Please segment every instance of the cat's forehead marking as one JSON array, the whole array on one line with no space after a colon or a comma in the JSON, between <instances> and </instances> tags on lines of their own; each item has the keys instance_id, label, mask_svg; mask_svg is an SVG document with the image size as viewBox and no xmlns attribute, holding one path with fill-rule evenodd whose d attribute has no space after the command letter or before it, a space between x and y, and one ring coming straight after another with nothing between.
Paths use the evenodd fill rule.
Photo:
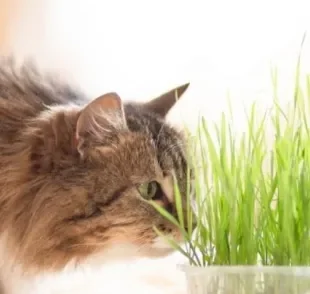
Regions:
<instances>
[{"instance_id":1,"label":"cat's forehead marking","mask_svg":"<svg viewBox=\"0 0 310 294\"><path fill-rule=\"evenodd\" d=\"M140 109L132 105L125 105L125 112L129 129L136 132L142 132L151 137L154 143L156 150L156 158L161 172L156 172L157 179L169 201L169 202L174 203L174 182L171 174L173 170L178 174L182 174L186 171L184 153L182 149L183 147L183 142L181 137L177 131L159 117L142 109Z\"/></svg>"}]
</instances>

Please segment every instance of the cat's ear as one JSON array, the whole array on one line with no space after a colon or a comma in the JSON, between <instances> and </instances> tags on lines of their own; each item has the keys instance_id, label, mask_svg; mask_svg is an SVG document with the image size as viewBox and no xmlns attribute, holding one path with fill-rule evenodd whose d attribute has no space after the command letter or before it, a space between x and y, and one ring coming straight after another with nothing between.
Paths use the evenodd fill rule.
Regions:
<instances>
[{"instance_id":1,"label":"cat's ear","mask_svg":"<svg viewBox=\"0 0 310 294\"><path fill-rule=\"evenodd\" d=\"M115 93L107 93L97 98L88 104L81 112L77 121L76 130L76 136L77 142L84 138L91 138L99 140L114 131L122 130L127 128L123 105L121 98Z\"/></svg>"},{"instance_id":2,"label":"cat's ear","mask_svg":"<svg viewBox=\"0 0 310 294\"><path fill-rule=\"evenodd\" d=\"M159 115L164 118L167 114L169 111L181 97L187 89L189 87L189 83L187 83L171 90L159 96L144 104L144 107L150 111L151 111Z\"/></svg>"}]
</instances>

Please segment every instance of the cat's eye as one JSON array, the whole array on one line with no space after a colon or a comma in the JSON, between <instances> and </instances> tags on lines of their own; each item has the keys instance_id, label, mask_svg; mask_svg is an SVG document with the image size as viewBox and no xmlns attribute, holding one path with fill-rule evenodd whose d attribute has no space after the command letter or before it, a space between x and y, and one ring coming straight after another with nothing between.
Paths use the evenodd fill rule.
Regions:
<instances>
[{"instance_id":1,"label":"cat's eye","mask_svg":"<svg viewBox=\"0 0 310 294\"><path fill-rule=\"evenodd\" d=\"M160 190L160 185L155 181L151 181L153 182L144 183L138 186L138 190L141 196L146 200L150 200L154 199L157 195L157 194Z\"/></svg>"}]
</instances>

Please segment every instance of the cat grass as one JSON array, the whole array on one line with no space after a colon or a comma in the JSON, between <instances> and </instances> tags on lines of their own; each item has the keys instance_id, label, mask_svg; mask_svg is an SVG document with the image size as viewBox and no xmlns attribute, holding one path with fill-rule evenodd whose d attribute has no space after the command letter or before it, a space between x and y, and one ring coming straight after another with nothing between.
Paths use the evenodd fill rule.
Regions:
<instances>
[{"instance_id":1,"label":"cat grass","mask_svg":"<svg viewBox=\"0 0 310 294\"><path fill-rule=\"evenodd\" d=\"M154 204L155 208L170 221L179 227L186 242L186 246L181 246L155 229L174 248L184 255L191 265L200 267L211 266L259 265L268 266L302 266L310 264L310 116L310 77L300 78L298 64L294 91L291 102L286 108L279 107L280 98L277 93L277 72L273 71L272 79L274 92L274 100L272 109L268 109L264 116L259 116L254 102L247 116L247 130L238 137L231 128L233 117L223 114L219 124L210 124L203 116L200 120L197 131L193 134L189 148L190 167L194 175L195 183L194 187L195 193L194 199L188 190L186 203L182 203L176 180L175 184L175 193L178 218L175 218L164 210ZM192 223L195 218L197 224L194 230ZM185 231L185 223L189 224ZM186 205L187 210L182 209Z\"/></svg>"}]
</instances>

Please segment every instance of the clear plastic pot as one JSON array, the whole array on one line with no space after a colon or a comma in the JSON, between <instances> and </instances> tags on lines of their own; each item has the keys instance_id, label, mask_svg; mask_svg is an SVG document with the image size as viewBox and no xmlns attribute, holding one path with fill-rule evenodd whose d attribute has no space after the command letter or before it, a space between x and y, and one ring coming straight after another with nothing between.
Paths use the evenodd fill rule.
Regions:
<instances>
[{"instance_id":1,"label":"clear plastic pot","mask_svg":"<svg viewBox=\"0 0 310 294\"><path fill-rule=\"evenodd\" d=\"M188 294L310 294L310 267L286 267L278 266L273 267L265 266L220 266L198 267L187 265L181 265L180 269L185 272L188 289Z\"/></svg>"}]
</instances>

